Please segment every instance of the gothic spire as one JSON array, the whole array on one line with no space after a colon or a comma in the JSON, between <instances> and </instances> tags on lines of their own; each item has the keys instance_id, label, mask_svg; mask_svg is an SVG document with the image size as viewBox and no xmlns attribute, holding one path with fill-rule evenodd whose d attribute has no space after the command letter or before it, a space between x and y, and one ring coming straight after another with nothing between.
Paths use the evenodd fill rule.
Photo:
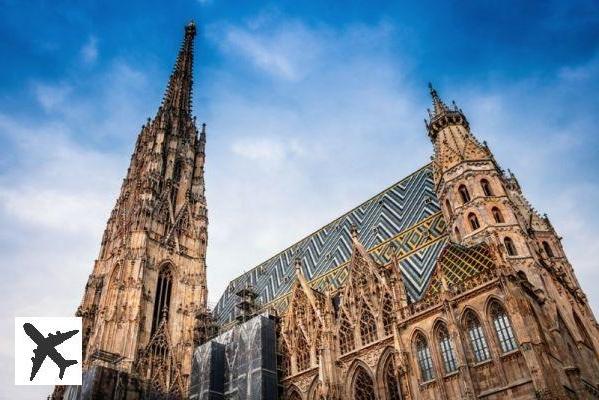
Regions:
<instances>
[{"instance_id":1,"label":"gothic spire","mask_svg":"<svg viewBox=\"0 0 599 400\"><path fill-rule=\"evenodd\" d=\"M185 30L184 39L179 52L173 71L170 76L169 82L163 99L162 110L181 112L188 115L191 115L192 92L193 80L193 47L196 30L195 23L192 21L186 25Z\"/></svg>"},{"instance_id":2,"label":"gothic spire","mask_svg":"<svg viewBox=\"0 0 599 400\"><path fill-rule=\"evenodd\" d=\"M428 86L429 88L430 94L432 98L434 114L435 116L441 114L448 109L446 105L444 103L440 98L437 92L434 88L430 82L429 82Z\"/></svg>"}]
</instances>

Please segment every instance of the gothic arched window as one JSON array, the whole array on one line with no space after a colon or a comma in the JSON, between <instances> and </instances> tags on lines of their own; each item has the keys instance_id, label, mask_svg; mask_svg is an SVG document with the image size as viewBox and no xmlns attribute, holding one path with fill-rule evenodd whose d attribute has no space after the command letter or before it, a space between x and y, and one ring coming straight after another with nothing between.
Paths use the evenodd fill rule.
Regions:
<instances>
[{"instance_id":1,"label":"gothic arched window","mask_svg":"<svg viewBox=\"0 0 599 400\"><path fill-rule=\"evenodd\" d=\"M490 354L486 339L485 338L482 326L478 318L472 311L468 311L465 317L465 325L473 354L476 362L481 362L490 358Z\"/></svg>"},{"instance_id":2,"label":"gothic arched window","mask_svg":"<svg viewBox=\"0 0 599 400\"><path fill-rule=\"evenodd\" d=\"M486 196L493 196L493 193L491 189L489 181L485 179L482 179L481 181L481 185L483 192L485 195Z\"/></svg>"},{"instance_id":3,"label":"gothic arched window","mask_svg":"<svg viewBox=\"0 0 599 400\"><path fill-rule=\"evenodd\" d=\"M460 185L458 189L459 192L463 203L466 203L470 201L470 197L469 192L465 185Z\"/></svg>"},{"instance_id":4,"label":"gothic arched window","mask_svg":"<svg viewBox=\"0 0 599 400\"><path fill-rule=\"evenodd\" d=\"M458 227L455 227L454 232L455 230L455 234L457 241L461 241L461 235L460 231Z\"/></svg>"},{"instance_id":5,"label":"gothic arched window","mask_svg":"<svg viewBox=\"0 0 599 400\"><path fill-rule=\"evenodd\" d=\"M160 322L164 319L168 320L172 283L172 274L170 265L166 264L160 270L157 282L156 291L154 302L153 320L152 327L152 333L154 333L160 324Z\"/></svg>"},{"instance_id":6,"label":"gothic arched window","mask_svg":"<svg viewBox=\"0 0 599 400\"><path fill-rule=\"evenodd\" d=\"M553 258L554 256L554 254L551 247L547 241L543 241L542 244L545 251L548 257Z\"/></svg>"},{"instance_id":7,"label":"gothic arched window","mask_svg":"<svg viewBox=\"0 0 599 400\"><path fill-rule=\"evenodd\" d=\"M355 346L354 341L354 332L353 328L345 316L342 316L339 332L340 352L344 354L354 349Z\"/></svg>"},{"instance_id":8,"label":"gothic arched window","mask_svg":"<svg viewBox=\"0 0 599 400\"><path fill-rule=\"evenodd\" d=\"M364 308L360 318L360 333L362 345L368 344L376 340L377 336L376 326L376 322L371 312Z\"/></svg>"},{"instance_id":9,"label":"gothic arched window","mask_svg":"<svg viewBox=\"0 0 599 400\"><path fill-rule=\"evenodd\" d=\"M517 349L516 341L513 332L510 321L503 307L496 301L492 302L490 308L490 313L496 335L500 345L501 351L504 353Z\"/></svg>"},{"instance_id":10,"label":"gothic arched window","mask_svg":"<svg viewBox=\"0 0 599 400\"><path fill-rule=\"evenodd\" d=\"M423 334L419 333L415 339L415 344L417 359L420 371L422 381L424 382L432 380L434 377L434 373L432 359L429 347L426 339Z\"/></svg>"},{"instance_id":11,"label":"gothic arched window","mask_svg":"<svg viewBox=\"0 0 599 400\"><path fill-rule=\"evenodd\" d=\"M290 400L302 400L300 395L296 390L292 391L288 398Z\"/></svg>"},{"instance_id":12,"label":"gothic arched window","mask_svg":"<svg viewBox=\"0 0 599 400\"><path fill-rule=\"evenodd\" d=\"M453 344L446 326L444 324L440 324L437 330L437 336L439 347L443 362L445 371L447 373L451 373L457 370L457 363L454 350Z\"/></svg>"},{"instance_id":13,"label":"gothic arched window","mask_svg":"<svg viewBox=\"0 0 599 400\"><path fill-rule=\"evenodd\" d=\"M476 230L480 228L480 224L477 217L474 213L470 213L468 216L468 219L472 230Z\"/></svg>"},{"instance_id":14,"label":"gothic arched window","mask_svg":"<svg viewBox=\"0 0 599 400\"><path fill-rule=\"evenodd\" d=\"M178 159L178 160L175 161L173 169L173 180L174 182L178 182L180 180L182 168L182 161Z\"/></svg>"},{"instance_id":15,"label":"gothic arched window","mask_svg":"<svg viewBox=\"0 0 599 400\"><path fill-rule=\"evenodd\" d=\"M310 347L303 333L304 332L299 331L297 337L297 344L296 363L298 371L302 371L308 369L310 365Z\"/></svg>"},{"instance_id":16,"label":"gothic arched window","mask_svg":"<svg viewBox=\"0 0 599 400\"><path fill-rule=\"evenodd\" d=\"M504 223L505 221L501 212L498 207L493 207L492 210L492 214L494 219L496 223Z\"/></svg>"},{"instance_id":17,"label":"gothic arched window","mask_svg":"<svg viewBox=\"0 0 599 400\"><path fill-rule=\"evenodd\" d=\"M393 303L390 295L386 294L383 299L382 312L382 318L384 333L387 336L393 334Z\"/></svg>"},{"instance_id":18,"label":"gothic arched window","mask_svg":"<svg viewBox=\"0 0 599 400\"><path fill-rule=\"evenodd\" d=\"M359 366L356 370L352 387L353 400L376 400L374 384L373 380L367 372L363 368Z\"/></svg>"},{"instance_id":19,"label":"gothic arched window","mask_svg":"<svg viewBox=\"0 0 599 400\"><path fill-rule=\"evenodd\" d=\"M390 356L385 364L383 372L383 378L385 383L386 397L387 400L402 400L400 383L397 376L396 371L395 364L393 356Z\"/></svg>"},{"instance_id":20,"label":"gothic arched window","mask_svg":"<svg viewBox=\"0 0 599 400\"><path fill-rule=\"evenodd\" d=\"M505 237L504 240L504 245L509 256L515 256L517 255L517 251L513 241L510 237Z\"/></svg>"},{"instance_id":21,"label":"gothic arched window","mask_svg":"<svg viewBox=\"0 0 599 400\"><path fill-rule=\"evenodd\" d=\"M453 215L453 211L451 207L450 203L448 199L446 199L445 202L445 206L449 217L452 217Z\"/></svg>"}]
</instances>

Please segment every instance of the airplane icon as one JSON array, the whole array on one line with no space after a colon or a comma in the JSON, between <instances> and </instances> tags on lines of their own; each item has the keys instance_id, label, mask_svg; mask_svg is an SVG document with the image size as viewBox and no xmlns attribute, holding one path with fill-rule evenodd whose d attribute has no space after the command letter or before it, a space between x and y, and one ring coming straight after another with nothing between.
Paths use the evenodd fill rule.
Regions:
<instances>
[{"instance_id":1,"label":"airplane icon","mask_svg":"<svg viewBox=\"0 0 599 400\"><path fill-rule=\"evenodd\" d=\"M60 368L59 377L62 381L66 367L79 363L75 360L65 360L61 354L54 348L76 334L80 330L74 330L64 333L57 331L55 335L51 333L45 338L31 323L25 323L23 326L25 333L37 344L37 348L33 350L35 356L30 358L33 364L30 379L32 381L47 356Z\"/></svg>"}]
</instances>

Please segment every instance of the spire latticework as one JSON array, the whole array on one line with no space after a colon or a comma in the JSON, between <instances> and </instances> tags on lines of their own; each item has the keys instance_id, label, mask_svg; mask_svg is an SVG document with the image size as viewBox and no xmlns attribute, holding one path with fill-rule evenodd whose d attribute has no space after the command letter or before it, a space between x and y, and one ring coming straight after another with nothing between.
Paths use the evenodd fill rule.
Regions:
<instances>
[{"instance_id":1,"label":"spire latticework","mask_svg":"<svg viewBox=\"0 0 599 400\"><path fill-rule=\"evenodd\" d=\"M196 31L195 22L190 22L185 28L185 33L184 40L181 47L163 99L163 109L167 110L178 111L185 115L191 114L192 106L193 67L193 48Z\"/></svg>"}]
</instances>

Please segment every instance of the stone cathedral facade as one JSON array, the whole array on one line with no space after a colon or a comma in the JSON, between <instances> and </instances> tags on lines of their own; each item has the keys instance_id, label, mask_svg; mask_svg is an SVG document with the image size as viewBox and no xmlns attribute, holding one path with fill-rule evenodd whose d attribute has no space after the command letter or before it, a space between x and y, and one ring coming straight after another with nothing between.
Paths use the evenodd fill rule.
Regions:
<instances>
[{"instance_id":1,"label":"stone cathedral facade","mask_svg":"<svg viewBox=\"0 0 599 400\"><path fill-rule=\"evenodd\" d=\"M528 203L514 174L502 170L488 146L474 137L465 114L454 104L447 106L431 86L432 106L425 128L434 148L433 161L268 260L231 281L212 312L206 306L207 207L204 192L205 129L198 132L191 110L193 43L196 27L190 23L163 101L155 117L142 128L117 202L110 216L98 256L77 313L84 320L84 388L56 388L54 398L155 398L332 400L505 399L599 399L599 327L549 218L540 214Z\"/></svg>"}]
</instances>

